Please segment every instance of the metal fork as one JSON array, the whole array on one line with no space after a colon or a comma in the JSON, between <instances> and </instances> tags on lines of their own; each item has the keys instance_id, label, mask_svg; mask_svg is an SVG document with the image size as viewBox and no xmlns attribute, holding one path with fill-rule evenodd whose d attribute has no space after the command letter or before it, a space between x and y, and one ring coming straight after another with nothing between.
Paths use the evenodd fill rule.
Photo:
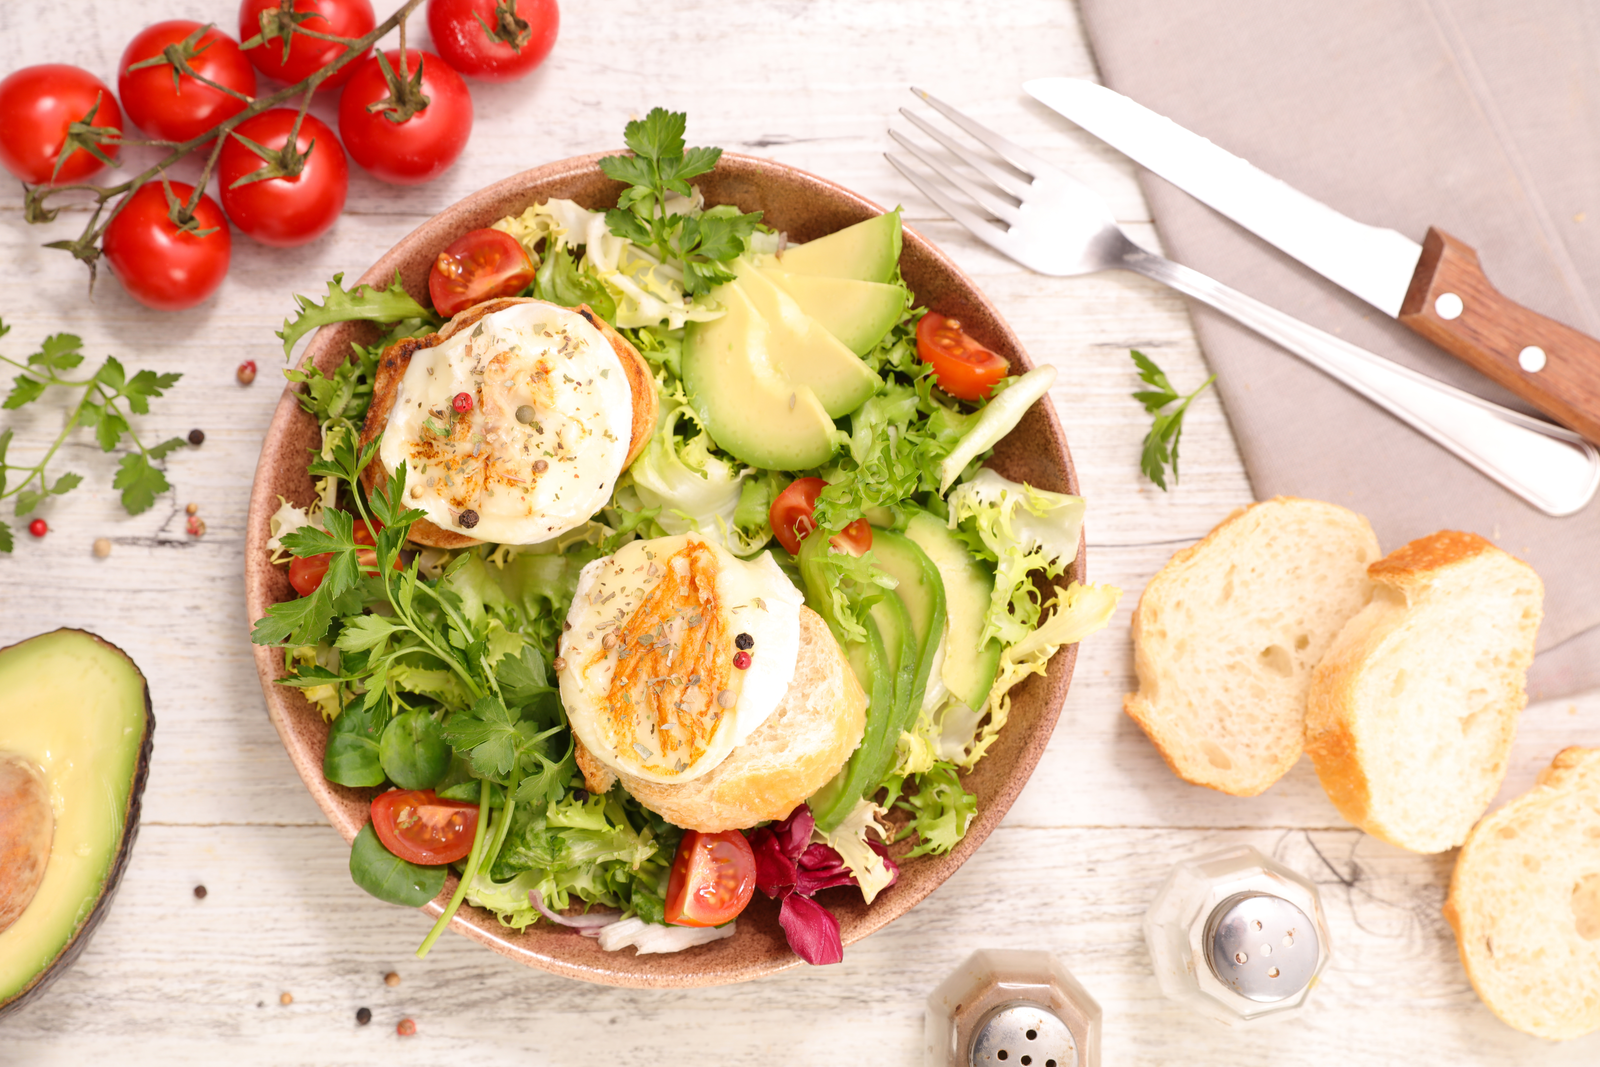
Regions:
<instances>
[{"instance_id":1,"label":"metal fork","mask_svg":"<svg viewBox=\"0 0 1600 1067\"><path fill-rule=\"evenodd\" d=\"M1132 270L1223 312L1377 404L1542 511L1556 517L1574 514L1588 503L1600 485L1600 451L1573 432L1482 399L1390 361L1315 328L1201 274L1139 247L1122 232L1104 203L1090 189L1048 163L922 91L914 93L1005 162L1000 166L904 107L900 113L950 153L966 170L892 129L889 134L933 173L920 173L902 156L886 152L887 159L931 200L991 247L1042 274L1072 276L1112 269Z\"/></svg>"}]
</instances>

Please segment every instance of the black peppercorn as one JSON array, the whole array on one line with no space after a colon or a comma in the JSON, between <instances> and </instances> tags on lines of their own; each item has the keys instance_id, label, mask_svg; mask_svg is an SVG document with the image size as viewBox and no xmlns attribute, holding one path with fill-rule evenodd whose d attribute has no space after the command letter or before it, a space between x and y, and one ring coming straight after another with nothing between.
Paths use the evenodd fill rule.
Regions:
<instances>
[{"instance_id":1,"label":"black peppercorn","mask_svg":"<svg viewBox=\"0 0 1600 1067\"><path fill-rule=\"evenodd\" d=\"M356 1020L359 1025L366 1025L370 1022L372 1015L371 1010L365 1007L360 1007L356 1013Z\"/></svg>"},{"instance_id":2,"label":"black peppercorn","mask_svg":"<svg viewBox=\"0 0 1600 1067\"><path fill-rule=\"evenodd\" d=\"M584 789L580 788L573 791L573 799L579 803L585 803L589 798L589 793Z\"/></svg>"},{"instance_id":3,"label":"black peppercorn","mask_svg":"<svg viewBox=\"0 0 1600 1067\"><path fill-rule=\"evenodd\" d=\"M466 509L459 513L457 520L459 526L468 529L472 529L479 523L479 515L474 509Z\"/></svg>"},{"instance_id":4,"label":"black peppercorn","mask_svg":"<svg viewBox=\"0 0 1600 1067\"><path fill-rule=\"evenodd\" d=\"M737 634L735 641L735 645L740 650L747 650L753 647L753 638L748 632Z\"/></svg>"},{"instance_id":5,"label":"black peppercorn","mask_svg":"<svg viewBox=\"0 0 1600 1067\"><path fill-rule=\"evenodd\" d=\"M195 885L193 892L194 896L198 899L204 899L207 895L207 888L203 885Z\"/></svg>"},{"instance_id":6,"label":"black peppercorn","mask_svg":"<svg viewBox=\"0 0 1600 1067\"><path fill-rule=\"evenodd\" d=\"M191 445L196 446L203 444L205 437L205 433L200 429L197 428L190 431L187 438Z\"/></svg>"}]
</instances>

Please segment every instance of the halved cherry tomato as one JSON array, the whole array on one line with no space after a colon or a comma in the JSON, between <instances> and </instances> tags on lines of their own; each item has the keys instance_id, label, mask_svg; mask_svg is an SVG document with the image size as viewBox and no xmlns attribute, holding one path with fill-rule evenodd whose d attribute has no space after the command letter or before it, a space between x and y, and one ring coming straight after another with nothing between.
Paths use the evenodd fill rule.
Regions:
<instances>
[{"instance_id":1,"label":"halved cherry tomato","mask_svg":"<svg viewBox=\"0 0 1600 1067\"><path fill-rule=\"evenodd\" d=\"M939 387L952 396L965 400L979 400L987 397L995 384L1007 375L1010 367L1005 358L980 344L965 332L960 322L929 310L917 326L917 345L919 358L933 366L934 375Z\"/></svg>"},{"instance_id":2,"label":"halved cherry tomato","mask_svg":"<svg viewBox=\"0 0 1600 1067\"><path fill-rule=\"evenodd\" d=\"M756 885L756 863L753 851L743 834L735 829L712 834L688 829L682 838L670 873L664 915L668 924L693 927L721 926L740 914L752 898Z\"/></svg>"},{"instance_id":3,"label":"halved cherry tomato","mask_svg":"<svg viewBox=\"0 0 1600 1067\"><path fill-rule=\"evenodd\" d=\"M820 477L809 477L795 480L778 495L770 509L769 521L775 535L786 550L793 554L799 551L800 542L817 528L814 518L815 501L828 483ZM870 526L864 518L855 520L829 539L835 548L859 557L872 547L872 532Z\"/></svg>"},{"instance_id":4,"label":"halved cherry tomato","mask_svg":"<svg viewBox=\"0 0 1600 1067\"><path fill-rule=\"evenodd\" d=\"M439 865L458 861L470 854L479 816L478 804L441 798L431 790L393 790L380 794L371 803L371 817L375 833L390 852L409 862L424 865Z\"/></svg>"},{"instance_id":5,"label":"halved cherry tomato","mask_svg":"<svg viewBox=\"0 0 1600 1067\"><path fill-rule=\"evenodd\" d=\"M479 229L467 233L450 244L436 259L430 272L429 290L436 312L447 318L483 300L517 295L535 279L535 267L521 244L507 233L492 229Z\"/></svg>"},{"instance_id":6,"label":"halved cherry tomato","mask_svg":"<svg viewBox=\"0 0 1600 1067\"><path fill-rule=\"evenodd\" d=\"M319 588L330 567L332 552L305 557L296 557L291 560L288 575L291 584L299 596L308 596ZM365 520L356 520L353 529L353 539L357 545L376 545L374 533ZM357 554L364 571L371 576L378 573L376 552L362 549ZM395 569L401 569L402 564L397 557Z\"/></svg>"}]
</instances>

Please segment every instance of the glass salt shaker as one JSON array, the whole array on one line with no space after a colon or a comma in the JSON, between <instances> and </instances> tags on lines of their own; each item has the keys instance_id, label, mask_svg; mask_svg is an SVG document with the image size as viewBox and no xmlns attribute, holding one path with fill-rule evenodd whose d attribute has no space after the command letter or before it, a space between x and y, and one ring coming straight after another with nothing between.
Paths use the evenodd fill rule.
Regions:
<instances>
[{"instance_id":1,"label":"glass salt shaker","mask_svg":"<svg viewBox=\"0 0 1600 1067\"><path fill-rule=\"evenodd\" d=\"M1144 934L1161 988L1167 997L1225 1025L1238 1026L1298 1014L1328 961L1330 947L1326 920L1315 884L1249 846L1241 845L1179 863L1169 877L1144 917Z\"/></svg>"},{"instance_id":2,"label":"glass salt shaker","mask_svg":"<svg viewBox=\"0 0 1600 1067\"><path fill-rule=\"evenodd\" d=\"M1101 1008L1083 987L1049 952L1018 950L985 950L974 953L930 995L926 1003L925 1067L1100 1067Z\"/></svg>"}]
</instances>

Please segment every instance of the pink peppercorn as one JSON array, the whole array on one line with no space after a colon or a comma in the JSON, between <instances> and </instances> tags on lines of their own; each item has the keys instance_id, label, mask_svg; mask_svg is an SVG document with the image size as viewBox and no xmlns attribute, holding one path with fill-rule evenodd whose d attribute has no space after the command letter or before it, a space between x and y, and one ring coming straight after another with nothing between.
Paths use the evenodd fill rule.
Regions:
<instances>
[{"instance_id":1,"label":"pink peppercorn","mask_svg":"<svg viewBox=\"0 0 1600 1067\"><path fill-rule=\"evenodd\" d=\"M41 518L36 518L30 522L28 529L31 535L37 538L41 538L47 534L49 530L48 524Z\"/></svg>"},{"instance_id":2,"label":"pink peppercorn","mask_svg":"<svg viewBox=\"0 0 1600 1067\"><path fill-rule=\"evenodd\" d=\"M733 663L734 667L741 670L745 670L749 668L752 661L750 653L745 651L738 651L733 658Z\"/></svg>"},{"instance_id":3,"label":"pink peppercorn","mask_svg":"<svg viewBox=\"0 0 1600 1067\"><path fill-rule=\"evenodd\" d=\"M457 413L464 414L470 412L473 407L473 399L470 393L464 391L455 395L453 399L452 406Z\"/></svg>"}]
</instances>

